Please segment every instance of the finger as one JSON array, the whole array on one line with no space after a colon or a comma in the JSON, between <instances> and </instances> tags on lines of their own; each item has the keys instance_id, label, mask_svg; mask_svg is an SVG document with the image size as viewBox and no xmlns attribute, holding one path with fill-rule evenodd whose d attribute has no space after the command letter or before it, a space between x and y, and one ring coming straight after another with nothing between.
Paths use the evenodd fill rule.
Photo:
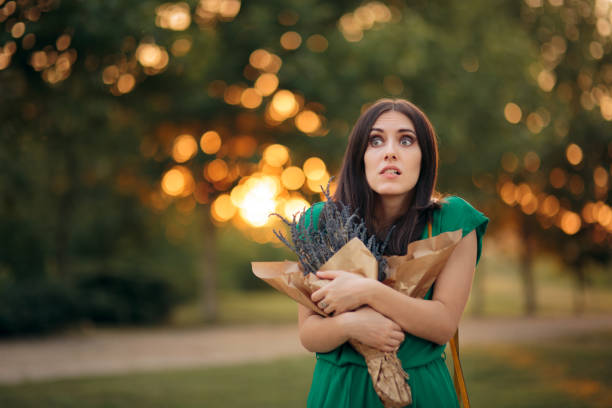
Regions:
<instances>
[{"instance_id":1,"label":"finger","mask_svg":"<svg viewBox=\"0 0 612 408\"><path fill-rule=\"evenodd\" d=\"M389 337L393 339L394 340L401 342L404 340L404 334L400 332L392 332Z\"/></svg>"},{"instance_id":2,"label":"finger","mask_svg":"<svg viewBox=\"0 0 612 408\"><path fill-rule=\"evenodd\" d=\"M387 352L391 352L395 351L395 347L391 345L387 345L386 343L381 349L382 351Z\"/></svg>"},{"instance_id":3,"label":"finger","mask_svg":"<svg viewBox=\"0 0 612 408\"><path fill-rule=\"evenodd\" d=\"M316 303L317 303L322 300L325 296L326 290L325 292L325 288L322 288L317 290L311 294L311 300Z\"/></svg>"},{"instance_id":4,"label":"finger","mask_svg":"<svg viewBox=\"0 0 612 408\"><path fill-rule=\"evenodd\" d=\"M398 339L390 339L389 344L391 346L394 348L396 348L400 346L401 345L401 341Z\"/></svg>"},{"instance_id":5,"label":"finger","mask_svg":"<svg viewBox=\"0 0 612 408\"><path fill-rule=\"evenodd\" d=\"M402 329L401 328L396 322L392 321L392 330L395 331L400 331L401 333Z\"/></svg>"},{"instance_id":6,"label":"finger","mask_svg":"<svg viewBox=\"0 0 612 408\"><path fill-rule=\"evenodd\" d=\"M336 278L339 274L340 271L332 270L328 271L317 271L316 276L322 279L328 279L332 280Z\"/></svg>"}]
</instances>

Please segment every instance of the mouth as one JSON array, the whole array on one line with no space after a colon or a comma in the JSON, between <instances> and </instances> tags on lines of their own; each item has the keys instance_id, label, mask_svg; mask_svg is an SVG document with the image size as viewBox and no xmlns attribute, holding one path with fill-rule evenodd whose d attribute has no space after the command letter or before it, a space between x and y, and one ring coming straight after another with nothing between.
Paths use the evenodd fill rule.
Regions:
<instances>
[{"instance_id":1,"label":"mouth","mask_svg":"<svg viewBox=\"0 0 612 408\"><path fill-rule=\"evenodd\" d=\"M383 168L381 172L379 173L382 175L386 174L395 175L399 175L401 174L400 170L396 167L392 166L388 166L384 168Z\"/></svg>"}]
</instances>

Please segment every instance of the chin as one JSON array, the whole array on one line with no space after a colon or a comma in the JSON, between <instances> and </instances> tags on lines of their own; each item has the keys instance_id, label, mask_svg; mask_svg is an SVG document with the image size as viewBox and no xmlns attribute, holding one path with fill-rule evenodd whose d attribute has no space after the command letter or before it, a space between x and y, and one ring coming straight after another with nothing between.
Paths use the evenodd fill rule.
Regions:
<instances>
[{"instance_id":1,"label":"chin","mask_svg":"<svg viewBox=\"0 0 612 408\"><path fill-rule=\"evenodd\" d=\"M374 191L380 196L383 197L391 197L404 196L409 194L411 190L404 189L398 188L381 188Z\"/></svg>"}]
</instances>

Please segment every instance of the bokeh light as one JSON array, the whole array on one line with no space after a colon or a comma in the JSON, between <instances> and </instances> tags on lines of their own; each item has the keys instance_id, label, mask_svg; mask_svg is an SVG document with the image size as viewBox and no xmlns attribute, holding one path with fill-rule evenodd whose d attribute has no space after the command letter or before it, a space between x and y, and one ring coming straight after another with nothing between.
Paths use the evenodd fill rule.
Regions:
<instances>
[{"instance_id":1,"label":"bokeh light","mask_svg":"<svg viewBox=\"0 0 612 408\"><path fill-rule=\"evenodd\" d=\"M254 88L247 88L242 92L240 101L243 106L249 109L254 109L261 105L262 101L262 96L258 89Z\"/></svg>"},{"instance_id":2,"label":"bokeh light","mask_svg":"<svg viewBox=\"0 0 612 408\"><path fill-rule=\"evenodd\" d=\"M204 153L209 154L214 154L218 152L221 147L221 137L218 133L213 130L208 130L210 131L204 133L200 139L200 147Z\"/></svg>"},{"instance_id":3,"label":"bokeh light","mask_svg":"<svg viewBox=\"0 0 612 408\"><path fill-rule=\"evenodd\" d=\"M225 89L224 94L224 101L228 104L232 105L236 105L240 104L242 96L243 90L244 88L238 85L230 85Z\"/></svg>"},{"instance_id":4,"label":"bokeh light","mask_svg":"<svg viewBox=\"0 0 612 408\"><path fill-rule=\"evenodd\" d=\"M269 219L269 215L275 211L276 207L276 202L275 198L280 190L279 186L278 179L268 176L261 177L251 177L245 184L246 191L240 207L240 216L251 225L255 227L261 227L267 224Z\"/></svg>"},{"instance_id":5,"label":"bokeh light","mask_svg":"<svg viewBox=\"0 0 612 408\"><path fill-rule=\"evenodd\" d=\"M168 63L169 59L167 52L164 48L152 43L143 43L138 46L136 53L136 57L140 64L144 67L154 68L156 70L160 70L166 67Z\"/></svg>"},{"instance_id":6,"label":"bokeh light","mask_svg":"<svg viewBox=\"0 0 612 408\"><path fill-rule=\"evenodd\" d=\"M174 141L172 152L172 156L174 160L178 163L182 163L192 158L196 154L198 150L198 146L195 139L192 135L184 134L177 137Z\"/></svg>"},{"instance_id":7,"label":"bokeh light","mask_svg":"<svg viewBox=\"0 0 612 408\"><path fill-rule=\"evenodd\" d=\"M535 112L532 112L527 116L526 121L527 127L530 132L534 134L537 134L541 132L545 125L544 121L542 117L539 113Z\"/></svg>"},{"instance_id":8,"label":"bokeh light","mask_svg":"<svg viewBox=\"0 0 612 408\"><path fill-rule=\"evenodd\" d=\"M279 83L278 77L274 74L270 73L265 73L260 75L255 82L255 87L263 96L267 96L272 94L277 88Z\"/></svg>"},{"instance_id":9,"label":"bokeh light","mask_svg":"<svg viewBox=\"0 0 612 408\"><path fill-rule=\"evenodd\" d=\"M220 148L222 143L220 135L215 131L206 131L201 137L200 142L200 147L204 153L209 154L215 154Z\"/></svg>"},{"instance_id":10,"label":"bokeh light","mask_svg":"<svg viewBox=\"0 0 612 408\"><path fill-rule=\"evenodd\" d=\"M323 178L326 172L326 166L322 159L315 157L311 157L304 162L303 166L303 170L305 175L309 180L313 180L317 181Z\"/></svg>"},{"instance_id":11,"label":"bokeh light","mask_svg":"<svg viewBox=\"0 0 612 408\"><path fill-rule=\"evenodd\" d=\"M119 77L116 85L119 92L123 94L130 92L134 87L135 85L135 79L133 75L128 73L124 74L123 74Z\"/></svg>"},{"instance_id":12,"label":"bokeh light","mask_svg":"<svg viewBox=\"0 0 612 408\"><path fill-rule=\"evenodd\" d=\"M220 222L225 222L231 219L236 214L237 210L228 194L222 194L212 203L211 210L211 214L214 219Z\"/></svg>"},{"instance_id":13,"label":"bokeh light","mask_svg":"<svg viewBox=\"0 0 612 408\"><path fill-rule=\"evenodd\" d=\"M283 207L283 215L288 219L293 219L293 217L299 214L311 205L303 197L299 196L295 196L288 199L285 203Z\"/></svg>"},{"instance_id":14,"label":"bokeh light","mask_svg":"<svg viewBox=\"0 0 612 408\"><path fill-rule=\"evenodd\" d=\"M328 47L328 42L326 38L322 35L318 34L314 34L309 37L306 41L306 45L311 51L319 53L325 51Z\"/></svg>"},{"instance_id":15,"label":"bokeh light","mask_svg":"<svg viewBox=\"0 0 612 408\"><path fill-rule=\"evenodd\" d=\"M579 215L571 211L565 211L561 217L560 226L564 233L569 235L573 235L577 233L580 229L582 224L581 219Z\"/></svg>"},{"instance_id":16,"label":"bokeh light","mask_svg":"<svg viewBox=\"0 0 612 408\"><path fill-rule=\"evenodd\" d=\"M550 184L555 188L559 189L563 187L566 183L567 181L567 176L564 170L560 168L553 168L550 173L549 178Z\"/></svg>"},{"instance_id":17,"label":"bokeh light","mask_svg":"<svg viewBox=\"0 0 612 408\"><path fill-rule=\"evenodd\" d=\"M581 148L576 144L572 143L566 148L566 157L569 163L575 166L579 164L582 161L583 157L583 153Z\"/></svg>"},{"instance_id":18,"label":"bokeh light","mask_svg":"<svg viewBox=\"0 0 612 408\"><path fill-rule=\"evenodd\" d=\"M183 166L177 165L166 172L162 177L161 185L163 192L171 196L186 196L191 194L196 186L191 172Z\"/></svg>"},{"instance_id":19,"label":"bokeh light","mask_svg":"<svg viewBox=\"0 0 612 408\"><path fill-rule=\"evenodd\" d=\"M312 192L321 193L322 189L326 189L328 182L329 184L330 177L329 173L325 170L322 175L317 179L313 179L309 178L308 177L306 182L308 187Z\"/></svg>"},{"instance_id":20,"label":"bokeh light","mask_svg":"<svg viewBox=\"0 0 612 408\"><path fill-rule=\"evenodd\" d=\"M187 29L191 23L191 15L189 5L185 2L180 2L178 3L166 3L157 7L156 12L157 15L156 20L156 25L162 28L178 31L182 31Z\"/></svg>"},{"instance_id":21,"label":"bokeh light","mask_svg":"<svg viewBox=\"0 0 612 408\"><path fill-rule=\"evenodd\" d=\"M196 9L196 20L205 25L212 25L216 20L225 21L230 21L234 19L239 12L241 7L241 3L240 0L200 0Z\"/></svg>"},{"instance_id":22,"label":"bokeh light","mask_svg":"<svg viewBox=\"0 0 612 408\"><path fill-rule=\"evenodd\" d=\"M593 179L596 186L601 187L606 187L608 183L608 172L601 166L597 166L594 171L593 174Z\"/></svg>"},{"instance_id":23,"label":"bokeh light","mask_svg":"<svg viewBox=\"0 0 612 408\"><path fill-rule=\"evenodd\" d=\"M294 95L291 91L285 90L279 90L274 94L272 101L272 106L275 112L276 112L283 117L287 118L293 116L292 113L296 110L297 106L297 102Z\"/></svg>"},{"instance_id":24,"label":"bokeh light","mask_svg":"<svg viewBox=\"0 0 612 408\"><path fill-rule=\"evenodd\" d=\"M297 49L301 45L302 41L300 34L294 31L290 31L283 34L280 39L280 43L283 48L289 50L293 50Z\"/></svg>"},{"instance_id":25,"label":"bokeh light","mask_svg":"<svg viewBox=\"0 0 612 408\"><path fill-rule=\"evenodd\" d=\"M556 75L552 71L543 70L538 74L537 81L539 86L543 91L548 92L552 91L555 85L556 81Z\"/></svg>"},{"instance_id":26,"label":"bokeh light","mask_svg":"<svg viewBox=\"0 0 612 408\"><path fill-rule=\"evenodd\" d=\"M120 73L118 67L113 65L106 67L103 71L102 76L104 84L110 85L116 82L119 77ZM35 52L36 56L36 62L33 54L33 65L35 69L39 66L44 65L40 59L44 57L44 53L41 55Z\"/></svg>"},{"instance_id":27,"label":"bokeh light","mask_svg":"<svg viewBox=\"0 0 612 408\"><path fill-rule=\"evenodd\" d=\"M513 205L517 202L515 197L516 195L515 191L516 187L515 186L512 182L508 181L507 180L502 186L500 190L500 196L504 202L508 205Z\"/></svg>"},{"instance_id":28,"label":"bokeh light","mask_svg":"<svg viewBox=\"0 0 612 408\"><path fill-rule=\"evenodd\" d=\"M511 173L517 170L519 162L519 161L518 157L513 153L511 152L507 152L502 155L501 164L503 169L508 172Z\"/></svg>"},{"instance_id":29,"label":"bokeh light","mask_svg":"<svg viewBox=\"0 0 612 408\"><path fill-rule=\"evenodd\" d=\"M283 170L281 175L281 179L283 186L289 190L296 190L300 189L303 185L306 179L302 169L296 166L290 166Z\"/></svg>"},{"instance_id":30,"label":"bokeh light","mask_svg":"<svg viewBox=\"0 0 612 408\"><path fill-rule=\"evenodd\" d=\"M12 37L17 39L23 36L25 32L26 27L24 23L23 22L19 22L15 24L14 24L11 29L11 33Z\"/></svg>"},{"instance_id":31,"label":"bokeh light","mask_svg":"<svg viewBox=\"0 0 612 408\"><path fill-rule=\"evenodd\" d=\"M176 57L181 57L187 54L191 50L192 42L191 38L185 37L176 40L172 43L171 50L172 54Z\"/></svg>"},{"instance_id":32,"label":"bokeh light","mask_svg":"<svg viewBox=\"0 0 612 408\"><path fill-rule=\"evenodd\" d=\"M215 159L206 165L204 173L205 178L210 181L215 182L221 181L228 175L229 171L228 165L224 160L220 159Z\"/></svg>"},{"instance_id":33,"label":"bokeh light","mask_svg":"<svg viewBox=\"0 0 612 408\"><path fill-rule=\"evenodd\" d=\"M297 128L301 131L305 133L310 134L315 132L319 129L321 125L321 121L319 117L315 112L308 110L304 110L298 114L295 118L295 123Z\"/></svg>"},{"instance_id":34,"label":"bokeh light","mask_svg":"<svg viewBox=\"0 0 612 408\"><path fill-rule=\"evenodd\" d=\"M519 123L522 117L522 113L521 109L517 104L510 102L511 103L507 103L504 109L504 115L506 119L509 123L515 124Z\"/></svg>"},{"instance_id":35,"label":"bokeh light","mask_svg":"<svg viewBox=\"0 0 612 408\"><path fill-rule=\"evenodd\" d=\"M549 195L544 200L541 207L541 212L545 215L549 217L553 217L559 212L560 208L560 202L555 196Z\"/></svg>"},{"instance_id":36,"label":"bokeh light","mask_svg":"<svg viewBox=\"0 0 612 408\"><path fill-rule=\"evenodd\" d=\"M531 151L526 153L523 160L524 166L529 172L535 172L539 169L540 165L540 159L536 152Z\"/></svg>"},{"instance_id":37,"label":"bokeh light","mask_svg":"<svg viewBox=\"0 0 612 408\"><path fill-rule=\"evenodd\" d=\"M62 51L66 50L70 46L71 40L71 36L67 34L61 34L56 41L56 47L58 51Z\"/></svg>"},{"instance_id":38,"label":"bokeh light","mask_svg":"<svg viewBox=\"0 0 612 408\"><path fill-rule=\"evenodd\" d=\"M264 150L263 154L263 158L268 164L272 166L279 167L283 165L288 161L289 157L289 153L288 149L284 146L280 144L274 144L269 146Z\"/></svg>"}]
</instances>

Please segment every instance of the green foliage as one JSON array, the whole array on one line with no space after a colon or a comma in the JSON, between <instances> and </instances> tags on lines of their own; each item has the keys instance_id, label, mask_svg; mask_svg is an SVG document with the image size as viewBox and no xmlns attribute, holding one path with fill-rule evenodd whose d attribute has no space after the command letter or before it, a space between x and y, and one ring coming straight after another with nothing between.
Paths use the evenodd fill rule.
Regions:
<instances>
[{"instance_id":1,"label":"green foliage","mask_svg":"<svg viewBox=\"0 0 612 408\"><path fill-rule=\"evenodd\" d=\"M223 290L256 291L272 291L272 288L253 274L250 262L255 261L268 261L289 259L293 257L291 253L278 245L257 243L244 236L245 235L233 228L220 228L218 234L218 243L217 248L218 252L219 288Z\"/></svg>"},{"instance_id":2,"label":"green foliage","mask_svg":"<svg viewBox=\"0 0 612 408\"><path fill-rule=\"evenodd\" d=\"M57 330L77 321L80 317L77 294L72 287L56 280L44 280L36 279L16 282L1 282L0 287L0 336L22 334L37 334Z\"/></svg>"},{"instance_id":3,"label":"green foliage","mask_svg":"<svg viewBox=\"0 0 612 408\"><path fill-rule=\"evenodd\" d=\"M173 305L182 300L166 279L148 272L128 269L117 271L104 271L80 277L75 285L79 295L79 306L83 318L95 323L110 324L133 324L152 323L164 321Z\"/></svg>"},{"instance_id":4,"label":"green foliage","mask_svg":"<svg viewBox=\"0 0 612 408\"><path fill-rule=\"evenodd\" d=\"M81 274L68 281L56 279L24 279L17 281L3 280L0 284L0 336L32 334L41 334L84 322L103 324L146 324L162 322L166 319L172 307L186 298L186 294L170 282L167 277L144 270L133 268L102 270Z\"/></svg>"}]
</instances>

